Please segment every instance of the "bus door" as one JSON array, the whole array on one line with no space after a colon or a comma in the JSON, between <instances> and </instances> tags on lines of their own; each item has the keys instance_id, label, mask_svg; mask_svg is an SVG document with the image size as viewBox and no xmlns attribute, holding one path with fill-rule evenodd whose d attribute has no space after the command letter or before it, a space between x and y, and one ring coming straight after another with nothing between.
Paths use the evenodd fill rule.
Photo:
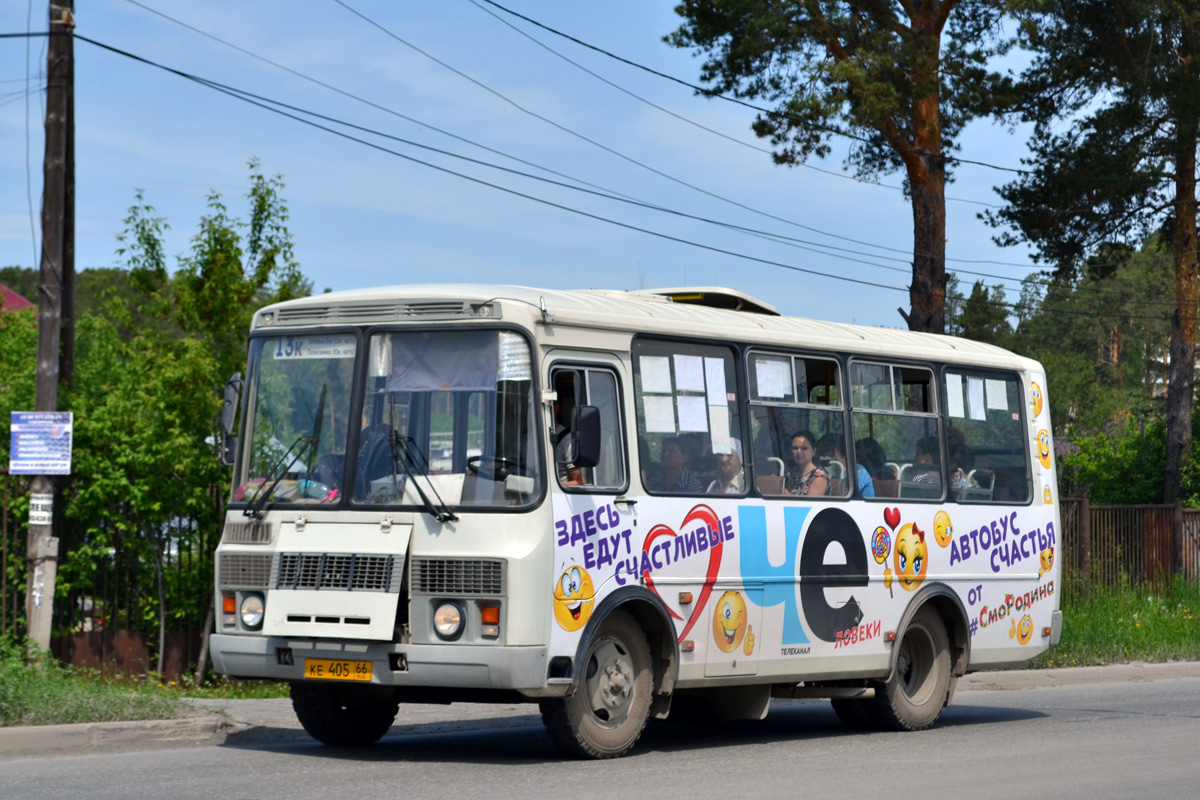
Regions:
<instances>
[{"instance_id":1,"label":"bus door","mask_svg":"<svg viewBox=\"0 0 1200 800\"><path fill-rule=\"evenodd\" d=\"M543 414L555 526L555 610L554 645L570 646L600 600L619 586L638 583L637 559L640 554L635 502L625 497L630 486L624 417L623 368L614 356L557 350L548 354L544 363L545 387ZM595 464L579 462L572 438L576 410L585 405L598 410L601 448Z\"/></svg>"}]
</instances>

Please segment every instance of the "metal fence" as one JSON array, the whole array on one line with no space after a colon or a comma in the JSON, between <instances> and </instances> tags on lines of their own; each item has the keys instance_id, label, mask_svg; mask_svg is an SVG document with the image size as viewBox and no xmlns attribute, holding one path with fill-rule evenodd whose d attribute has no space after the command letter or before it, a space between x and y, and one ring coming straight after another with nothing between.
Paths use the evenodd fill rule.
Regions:
<instances>
[{"instance_id":1,"label":"metal fence","mask_svg":"<svg viewBox=\"0 0 1200 800\"><path fill-rule=\"evenodd\" d=\"M177 680L183 672L195 667L201 630L212 603L213 552L220 533L181 519L148 531L84 531L83 526L60 516L55 523L55 532L60 540L57 596L54 602L52 651L64 661L79 666L115 668L135 675L157 670L159 663L165 679ZM0 471L0 635L24 636L26 632L26 584L29 480Z\"/></svg>"},{"instance_id":2,"label":"metal fence","mask_svg":"<svg viewBox=\"0 0 1200 800\"><path fill-rule=\"evenodd\" d=\"M1200 509L1178 509L1172 505L1109 506L1091 505L1086 498L1064 498L1060 504L1062 527L1060 558L1068 585L1099 585L1112 587L1122 583L1154 589L1165 587L1175 574L1172 551L1172 514L1181 513L1183 521L1183 545L1182 576L1192 582L1200 580Z\"/></svg>"}]
</instances>

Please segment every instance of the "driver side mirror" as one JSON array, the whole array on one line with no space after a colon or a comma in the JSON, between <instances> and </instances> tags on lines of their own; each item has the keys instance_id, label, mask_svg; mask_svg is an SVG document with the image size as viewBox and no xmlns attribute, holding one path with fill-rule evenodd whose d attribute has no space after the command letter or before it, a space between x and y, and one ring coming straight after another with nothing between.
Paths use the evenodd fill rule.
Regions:
<instances>
[{"instance_id":1,"label":"driver side mirror","mask_svg":"<svg viewBox=\"0 0 1200 800\"><path fill-rule=\"evenodd\" d=\"M577 406L573 411L572 417L571 434L573 442L574 458L576 465L582 468L589 468L598 466L600 459L601 425L599 408L592 406Z\"/></svg>"},{"instance_id":2,"label":"driver side mirror","mask_svg":"<svg viewBox=\"0 0 1200 800\"><path fill-rule=\"evenodd\" d=\"M220 462L226 466L231 466L235 463L238 438L233 435L239 409L243 384L240 372L235 374L226 382L221 413L221 422L223 433L220 451Z\"/></svg>"}]
</instances>

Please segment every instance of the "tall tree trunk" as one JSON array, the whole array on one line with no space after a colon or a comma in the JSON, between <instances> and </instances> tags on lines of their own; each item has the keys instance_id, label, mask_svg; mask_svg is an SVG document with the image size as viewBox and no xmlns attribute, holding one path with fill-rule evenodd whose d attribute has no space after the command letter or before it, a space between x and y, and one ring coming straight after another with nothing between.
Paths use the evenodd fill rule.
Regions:
<instances>
[{"instance_id":1,"label":"tall tree trunk","mask_svg":"<svg viewBox=\"0 0 1200 800\"><path fill-rule=\"evenodd\" d=\"M912 195L914 230L913 278L910 287L910 312L900 312L912 331L945 334L945 303L947 278L945 272L945 171L940 112L939 78L940 62L940 37L947 15L956 4L955 0L945 2L923 2L912 7L912 34L919 45L912 69L914 88L912 115L913 140L910 148L899 153L905 164Z\"/></svg>"},{"instance_id":2,"label":"tall tree trunk","mask_svg":"<svg viewBox=\"0 0 1200 800\"><path fill-rule=\"evenodd\" d=\"M1167 449L1164 473L1164 502L1171 503L1183 496L1182 477L1191 450L1196 352L1198 290L1196 170L1197 135L1200 128L1194 118L1180 122L1177 135L1176 180L1176 216L1173 246L1174 252L1176 308L1172 318L1167 404ZM1173 526L1172 547L1173 568L1177 575L1182 569L1183 539L1182 526Z\"/></svg>"},{"instance_id":3,"label":"tall tree trunk","mask_svg":"<svg viewBox=\"0 0 1200 800\"><path fill-rule=\"evenodd\" d=\"M945 333L945 305L947 277L945 270L945 214L944 175L940 169L934 175L927 172L920 176L921 182L914 178L910 169L914 229L913 277L910 286L910 313L903 315L910 330L934 333ZM923 160L942 160L940 156L926 156Z\"/></svg>"}]
</instances>

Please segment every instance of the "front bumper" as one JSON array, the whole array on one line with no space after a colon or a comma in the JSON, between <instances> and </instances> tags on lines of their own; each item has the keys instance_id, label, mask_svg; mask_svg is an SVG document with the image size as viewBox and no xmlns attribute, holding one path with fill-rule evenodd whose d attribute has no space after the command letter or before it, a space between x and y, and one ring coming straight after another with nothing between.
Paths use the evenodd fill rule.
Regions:
<instances>
[{"instance_id":1,"label":"front bumper","mask_svg":"<svg viewBox=\"0 0 1200 800\"><path fill-rule=\"evenodd\" d=\"M543 646L521 647L387 643L296 639L282 637L213 634L210 638L210 651L215 669L225 675L244 678L263 678L290 681L304 680L304 658L367 660L372 662L372 684L384 686L516 690L535 696L546 690L547 648ZM278 654L280 649L291 649L293 664L280 664Z\"/></svg>"}]
</instances>

